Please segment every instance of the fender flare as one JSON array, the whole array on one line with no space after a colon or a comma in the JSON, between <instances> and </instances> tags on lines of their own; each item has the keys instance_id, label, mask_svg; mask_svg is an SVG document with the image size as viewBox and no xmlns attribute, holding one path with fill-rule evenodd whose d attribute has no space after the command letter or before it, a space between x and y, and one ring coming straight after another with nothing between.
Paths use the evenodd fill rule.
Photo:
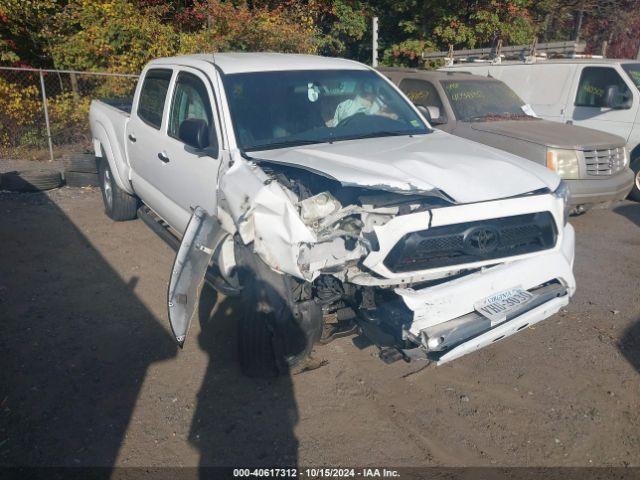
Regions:
<instances>
[{"instance_id":1,"label":"fender flare","mask_svg":"<svg viewBox=\"0 0 640 480\"><path fill-rule=\"evenodd\" d=\"M106 158L114 178L118 186L119 187L126 192L133 195L135 194L128 180L123 178L122 173L118 168L109 136L104 126L99 122L94 126L93 137L95 156L101 158Z\"/></svg>"}]
</instances>

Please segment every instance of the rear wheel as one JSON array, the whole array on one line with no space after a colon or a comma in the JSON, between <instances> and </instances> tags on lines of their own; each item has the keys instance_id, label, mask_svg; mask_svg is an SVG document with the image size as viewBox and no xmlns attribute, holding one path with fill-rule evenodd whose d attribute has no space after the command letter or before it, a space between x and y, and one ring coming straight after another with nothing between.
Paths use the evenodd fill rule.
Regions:
<instances>
[{"instance_id":1,"label":"rear wheel","mask_svg":"<svg viewBox=\"0 0 640 480\"><path fill-rule=\"evenodd\" d=\"M116 183L106 158L101 158L99 162L99 180L106 214L112 219L116 221L124 221L136 218L137 214L138 201L136 197L129 194L120 188Z\"/></svg>"},{"instance_id":2,"label":"rear wheel","mask_svg":"<svg viewBox=\"0 0 640 480\"><path fill-rule=\"evenodd\" d=\"M636 201L640 201L640 157L638 157L632 161L630 166L634 173L634 184L632 189L628 197Z\"/></svg>"}]
</instances>

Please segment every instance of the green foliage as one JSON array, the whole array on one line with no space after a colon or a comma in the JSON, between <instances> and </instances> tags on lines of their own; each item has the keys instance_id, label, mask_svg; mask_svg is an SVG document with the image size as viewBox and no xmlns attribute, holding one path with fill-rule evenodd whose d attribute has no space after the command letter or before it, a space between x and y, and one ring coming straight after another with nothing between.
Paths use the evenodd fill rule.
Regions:
<instances>
[{"instance_id":1,"label":"green foliage","mask_svg":"<svg viewBox=\"0 0 640 480\"><path fill-rule=\"evenodd\" d=\"M188 13L194 19L200 22L199 28L192 31L181 32L179 52L184 53L199 53L223 51L274 51L300 53L316 53L318 46L318 33L311 16L295 5L285 8L281 6L271 10L265 6L250 8L245 4L235 5L230 2L223 2L218 0L198 1Z\"/></svg>"},{"instance_id":2,"label":"green foliage","mask_svg":"<svg viewBox=\"0 0 640 480\"><path fill-rule=\"evenodd\" d=\"M56 16L55 27L51 30L52 44L48 50L57 68L73 69L91 71L103 70L127 73L138 73L147 61L153 58L171 55L177 51L179 37L171 26L162 23L158 17L126 0L73 0Z\"/></svg>"}]
</instances>

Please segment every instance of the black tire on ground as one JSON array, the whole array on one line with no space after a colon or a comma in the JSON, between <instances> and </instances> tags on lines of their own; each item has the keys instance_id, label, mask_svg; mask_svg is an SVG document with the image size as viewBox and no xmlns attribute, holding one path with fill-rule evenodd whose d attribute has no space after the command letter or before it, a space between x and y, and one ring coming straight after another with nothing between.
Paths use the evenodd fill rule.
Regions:
<instances>
[{"instance_id":1,"label":"black tire on ground","mask_svg":"<svg viewBox=\"0 0 640 480\"><path fill-rule=\"evenodd\" d=\"M100 184L97 173L93 173L79 172L66 170L64 176L66 185L72 187L99 186Z\"/></svg>"},{"instance_id":2,"label":"black tire on ground","mask_svg":"<svg viewBox=\"0 0 640 480\"><path fill-rule=\"evenodd\" d=\"M70 156L66 163L66 171L72 172L89 173L98 174L97 159L93 154L75 154Z\"/></svg>"},{"instance_id":3,"label":"black tire on ground","mask_svg":"<svg viewBox=\"0 0 640 480\"><path fill-rule=\"evenodd\" d=\"M44 170L34 170L32 171L17 171L4 173L1 178L0 188L6 190L22 192L30 192L48 190L62 186L62 180L60 172Z\"/></svg>"},{"instance_id":4,"label":"black tire on ground","mask_svg":"<svg viewBox=\"0 0 640 480\"><path fill-rule=\"evenodd\" d=\"M630 166L634 173L634 184L629 194L629 198L636 201L640 202L640 156L632 160Z\"/></svg>"},{"instance_id":5,"label":"black tire on ground","mask_svg":"<svg viewBox=\"0 0 640 480\"><path fill-rule=\"evenodd\" d=\"M106 159L102 158L99 161L99 171L98 176L105 208L105 212L113 221L123 221L135 219L137 215L138 201L136 197L131 195L124 191L117 185Z\"/></svg>"},{"instance_id":6,"label":"black tire on ground","mask_svg":"<svg viewBox=\"0 0 640 480\"><path fill-rule=\"evenodd\" d=\"M241 311L238 327L239 356L241 368L244 374L250 377L269 378L288 373L290 369L308 357L315 342L320 338L322 327L322 314L321 307L311 300L293 304L291 297L290 277L274 272L246 247L238 247L239 276L241 280L242 288L239 300Z\"/></svg>"}]
</instances>

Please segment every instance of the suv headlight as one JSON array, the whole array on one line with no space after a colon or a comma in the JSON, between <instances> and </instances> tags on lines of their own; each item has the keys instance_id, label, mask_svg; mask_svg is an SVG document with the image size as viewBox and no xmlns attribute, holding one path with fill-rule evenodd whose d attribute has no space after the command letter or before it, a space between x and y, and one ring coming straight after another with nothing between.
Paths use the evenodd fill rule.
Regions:
<instances>
[{"instance_id":1,"label":"suv headlight","mask_svg":"<svg viewBox=\"0 0 640 480\"><path fill-rule=\"evenodd\" d=\"M623 167L629 166L630 162L630 153L627 147L625 146L626 147L622 147L623 163Z\"/></svg>"},{"instance_id":2,"label":"suv headlight","mask_svg":"<svg viewBox=\"0 0 640 480\"><path fill-rule=\"evenodd\" d=\"M562 149L548 148L547 151L547 168L557 173L561 178L568 179L579 179L579 162L578 151Z\"/></svg>"},{"instance_id":3,"label":"suv headlight","mask_svg":"<svg viewBox=\"0 0 640 480\"><path fill-rule=\"evenodd\" d=\"M563 209L563 225L566 225L568 221L570 209L569 203L570 197L570 192L567 183L561 180L557 188L553 193L557 198L562 199L564 208Z\"/></svg>"}]
</instances>

